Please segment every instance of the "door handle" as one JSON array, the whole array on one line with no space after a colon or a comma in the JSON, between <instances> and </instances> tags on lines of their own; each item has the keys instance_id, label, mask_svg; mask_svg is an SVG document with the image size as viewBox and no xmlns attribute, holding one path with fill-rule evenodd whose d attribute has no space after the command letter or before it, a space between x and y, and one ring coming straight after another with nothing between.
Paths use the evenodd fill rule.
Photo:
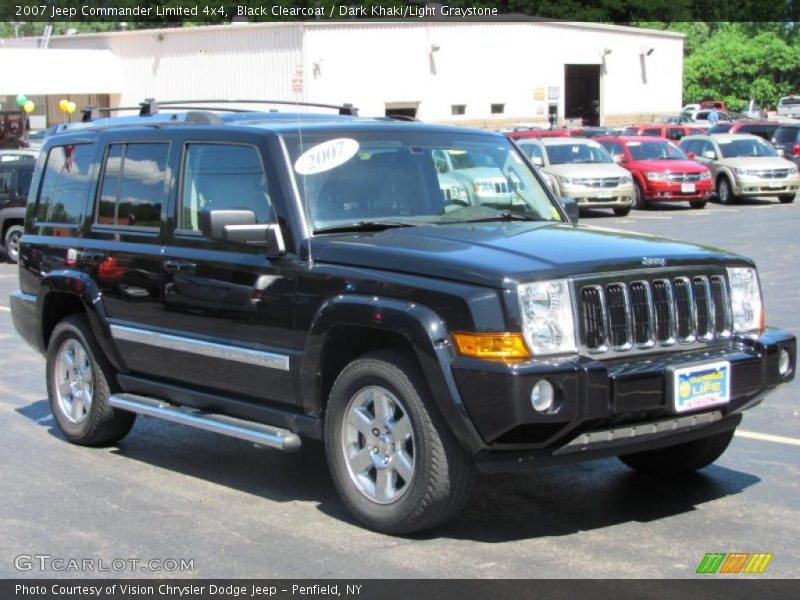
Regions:
<instances>
[{"instance_id":1,"label":"door handle","mask_svg":"<svg viewBox=\"0 0 800 600\"><path fill-rule=\"evenodd\" d=\"M194 271L197 265L194 263L186 261L181 261L169 260L164 262L163 266L165 271L172 272L181 272Z\"/></svg>"}]
</instances>

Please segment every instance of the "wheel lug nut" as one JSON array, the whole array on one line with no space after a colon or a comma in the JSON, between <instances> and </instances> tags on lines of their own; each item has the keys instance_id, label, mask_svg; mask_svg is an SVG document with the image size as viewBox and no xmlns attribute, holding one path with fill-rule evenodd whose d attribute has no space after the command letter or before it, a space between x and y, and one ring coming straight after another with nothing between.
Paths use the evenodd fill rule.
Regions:
<instances>
[{"instance_id":1,"label":"wheel lug nut","mask_svg":"<svg viewBox=\"0 0 800 600\"><path fill-rule=\"evenodd\" d=\"M377 437L378 436L380 435L380 431L376 428L375 428L372 430L372 434Z\"/></svg>"}]
</instances>

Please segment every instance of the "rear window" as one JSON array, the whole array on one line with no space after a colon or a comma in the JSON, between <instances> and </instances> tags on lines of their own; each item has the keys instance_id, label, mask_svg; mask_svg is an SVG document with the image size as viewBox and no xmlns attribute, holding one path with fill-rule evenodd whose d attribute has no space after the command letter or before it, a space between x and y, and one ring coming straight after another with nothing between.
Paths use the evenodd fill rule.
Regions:
<instances>
[{"instance_id":1,"label":"rear window","mask_svg":"<svg viewBox=\"0 0 800 600\"><path fill-rule=\"evenodd\" d=\"M162 207L167 197L166 182L167 160L169 148L168 143L129 143L127 144L111 144L106 154L96 223L101 225L154 228L159 227Z\"/></svg>"},{"instance_id":2,"label":"rear window","mask_svg":"<svg viewBox=\"0 0 800 600\"><path fill-rule=\"evenodd\" d=\"M775 139L776 143L792 143L796 141L800 141L800 127L779 127L775 133Z\"/></svg>"},{"instance_id":3,"label":"rear window","mask_svg":"<svg viewBox=\"0 0 800 600\"><path fill-rule=\"evenodd\" d=\"M715 125L708 130L708 134L721 133L726 133L730 131L732 124L727 122L726 124L719 124Z\"/></svg>"},{"instance_id":4,"label":"rear window","mask_svg":"<svg viewBox=\"0 0 800 600\"><path fill-rule=\"evenodd\" d=\"M77 225L83 217L91 180L90 173L95 149L93 144L72 144L52 147L48 154L40 189L36 211L37 222L55 223L65 225Z\"/></svg>"},{"instance_id":5,"label":"rear window","mask_svg":"<svg viewBox=\"0 0 800 600\"><path fill-rule=\"evenodd\" d=\"M779 106L791 106L800 105L800 96L796 97L788 97L782 98L779 102Z\"/></svg>"}]
</instances>

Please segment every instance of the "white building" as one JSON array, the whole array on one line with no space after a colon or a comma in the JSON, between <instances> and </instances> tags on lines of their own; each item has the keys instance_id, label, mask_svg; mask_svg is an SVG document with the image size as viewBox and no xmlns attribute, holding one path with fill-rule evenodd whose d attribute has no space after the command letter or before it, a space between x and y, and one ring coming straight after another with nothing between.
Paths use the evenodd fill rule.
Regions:
<instances>
[{"instance_id":1,"label":"white building","mask_svg":"<svg viewBox=\"0 0 800 600\"><path fill-rule=\"evenodd\" d=\"M357 105L362 115L411 114L425 121L461 123L491 127L522 122L547 122L550 111L561 121L583 117L609 126L645 120L680 111L682 96L683 35L675 33L599 24L530 21L508 22L458 22L409 22L317 21L297 23L267 23L51 36L48 50L27 50L35 53L69 50L105 50L117 57L120 72L111 77L90 62L76 60L73 68L93 72L97 83L92 95L116 106L135 105L146 97L167 100L230 98L294 100ZM50 106L74 90L51 88L44 103ZM0 81L0 96L26 93L24 89L7 89ZM35 40L5 40L5 46L35 45ZM27 76L47 80L48 74L38 71ZM68 86L62 74L56 85ZM85 84L78 93L86 94Z\"/></svg>"}]
</instances>

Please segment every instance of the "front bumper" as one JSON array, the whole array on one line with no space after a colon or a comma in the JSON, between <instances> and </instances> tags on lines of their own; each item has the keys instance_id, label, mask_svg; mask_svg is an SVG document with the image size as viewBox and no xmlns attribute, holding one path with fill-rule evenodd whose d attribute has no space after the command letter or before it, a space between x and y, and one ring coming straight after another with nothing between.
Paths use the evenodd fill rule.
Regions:
<instances>
[{"instance_id":1,"label":"front bumper","mask_svg":"<svg viewBox=\"0 0 800 600\"><path fill-rule=\"evenodd\" d=\"M612 188L602 188L586 186L580 186L560 184L560 196L574 199L581 208L604 208L623 207L632 206L634 191L632 184L619 186Z\"/></svg>"},{"instance_id":2,"label":"front bumper","mask_svg":"<svg viewBox=\"0 0 800 600\"><path fill-rule=\"evenodd\" d=\"M627 356L613 360L600 361L588 356L530 360L522 363L510 364L459 357L453 361L452 370L465 408L486 443L474 456L482 470L503 471L539 464L583 460L666 446L738 426L742 411L760 402L766 391L793 379L796 360L796 339L792 334L776 329L769 329L757 339L740 338L689 350ZM731 373L730 403L689 413L676 413L672 405L670 370L684 366L720 361L729 361ZM533 410L530 398L533 385L544 377L556 388L556 408L544 414ZM784 375L779 374L778 357L784 348L791 357L791 369Z\"/></svg>"},{"instance_id":3,"label":"front bumper","mask_svg":"<svg viewBox=\"0 0 800 600\"><path fill-rule=\"evenodd\" d=\"M735 195L754 196L768 196L794 194L800 190L800 177L790 177L779 179L773 179L752 177L744 178L746 177L737 176L733 186Z\"/></svg>"},{"instance_id":4,"label":"front bumper","mask_svg":"<svg viewBox=\"0 0 800 600\"><path fill-rule=\"evenodd\" d=\"M694 191L683 191L690 189L682 183L652 180L647 180L646 185L645 196L648 201L677 201L704 200L708 199L712 191L711 179L694 182L689 182L687 185L694 186Z\"/></svg>"}]
</instances>

